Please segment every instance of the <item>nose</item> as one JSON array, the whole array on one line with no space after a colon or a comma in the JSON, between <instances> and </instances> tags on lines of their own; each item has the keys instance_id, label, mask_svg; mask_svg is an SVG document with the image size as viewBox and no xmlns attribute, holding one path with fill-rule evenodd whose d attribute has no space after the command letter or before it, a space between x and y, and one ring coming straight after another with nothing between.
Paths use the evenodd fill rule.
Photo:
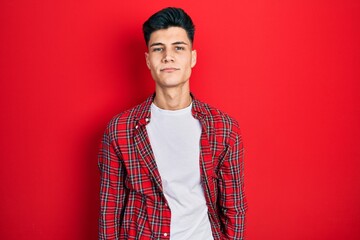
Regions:
<instances>
[{"instance_id":1,"label":"nose","mask_svg":"<svg viewBox=\"0 0 360 240\"><path fill-rule=\"evenodd\" d=\"M165 63L170 62L174 62L174 58L172 53L170 52L172 51L167 51L169 50L165 51L164 50L164 55L162 61Z\"/></svg>"}]
</instances>

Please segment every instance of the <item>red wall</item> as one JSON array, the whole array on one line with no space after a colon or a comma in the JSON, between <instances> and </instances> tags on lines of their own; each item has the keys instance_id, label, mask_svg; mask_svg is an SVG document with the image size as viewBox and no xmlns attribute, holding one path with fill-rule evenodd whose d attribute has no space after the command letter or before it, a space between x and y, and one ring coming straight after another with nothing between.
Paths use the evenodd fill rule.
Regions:
<instances>
[{"instance_id":1,"label":"red wall","mask_svg":"<svg viewBox=\"0 0 360 240\"><path fill-rule=\"evenodd\" d=\"M145 45L142 38L141 25L149 15L167 5L182 6L192 17L196 24L195 48L198 52L198 63L191 78L192 90L197 97L227 112L239 120L243 132L246 150L246 189L249 205L247 224L247 237L252 240L315 240L360 239L360 98L360 3L356 0L332 1L328 0L222 1L205 2L197 1L96 1L44 1L9 0L0 2L0 100L1 117L0 142L1 146L0 191L0 239L63 239L97 239L97 226L99 179L96 155L103 130L112 116L144 100L153 90L153 84L144 59Z\"/></svg>"}]
</instances>

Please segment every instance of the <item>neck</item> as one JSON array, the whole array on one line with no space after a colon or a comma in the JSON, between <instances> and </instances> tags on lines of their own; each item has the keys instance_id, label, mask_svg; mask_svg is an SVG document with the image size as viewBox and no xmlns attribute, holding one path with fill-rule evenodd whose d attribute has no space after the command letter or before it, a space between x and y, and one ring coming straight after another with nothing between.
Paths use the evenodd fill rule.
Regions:
<instances>
[{"instance_id":1,"label":"neck","mask_svg":"<svg viewBox=\"0 0 360 240\"><path fill-rule=\"evenodd\" d=\"M165 89L156 87L156 94L154 100L154 104L158 107L162 109L169 110L177 110L182 109L188 107L191 103L192 99L191 97L189 88L182 89L171 89L173 88Z\"/></svg>"}]
</instances>

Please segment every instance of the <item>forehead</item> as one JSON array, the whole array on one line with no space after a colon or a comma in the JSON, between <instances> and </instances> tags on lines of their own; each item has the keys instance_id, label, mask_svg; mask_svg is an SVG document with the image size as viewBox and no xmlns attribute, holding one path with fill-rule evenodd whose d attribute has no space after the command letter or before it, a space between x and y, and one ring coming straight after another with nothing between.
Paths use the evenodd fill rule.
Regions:
<instances>
[{"instance_id":1,"label":"forehead","mask_svg":"<svg viewBox=\"0 0 360 240\"><path fill-rule=\"evenodd\" d=\"M190 40L186 32L183 28L179 27L170 27L166 29L162 29L155 31L150 35L149 44L150 45L153 43L158 43L156 42L167 44L165 43L170 43L182 41L186 43L190 44Z\"/></svg>"}]
</instances>

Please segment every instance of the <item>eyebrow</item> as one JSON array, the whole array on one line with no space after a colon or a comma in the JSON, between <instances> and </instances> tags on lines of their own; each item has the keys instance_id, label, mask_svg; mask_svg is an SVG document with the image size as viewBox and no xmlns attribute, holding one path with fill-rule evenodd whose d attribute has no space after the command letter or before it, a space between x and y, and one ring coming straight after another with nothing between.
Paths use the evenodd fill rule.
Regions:
<instances>
[{"instance_id":1,"label":"eyebrow","mask_svg":"<svg viewBox=\"0 0 360 240\"><path fill-rule=\"evenodd\" d=\"M180 41L172 43L172 45L177 45L181 44L188 45L187 43L182 41Z\"/></svg>"},{"instance_id":2,"label":"eyebrow","mask_svg":"<svg viewBox=\"0 0 360 240\"><path fill-rule=\"evenodd\" d=\"M164 46L165 44L160 42L157 42L153 43L149 46L150 48L154 46L160 46L158 45ZM182 41L178 41L171 44L172 45L178 45L183 44L184 45L188 45L186 42Z\"/></svg>"}]
</instances>

